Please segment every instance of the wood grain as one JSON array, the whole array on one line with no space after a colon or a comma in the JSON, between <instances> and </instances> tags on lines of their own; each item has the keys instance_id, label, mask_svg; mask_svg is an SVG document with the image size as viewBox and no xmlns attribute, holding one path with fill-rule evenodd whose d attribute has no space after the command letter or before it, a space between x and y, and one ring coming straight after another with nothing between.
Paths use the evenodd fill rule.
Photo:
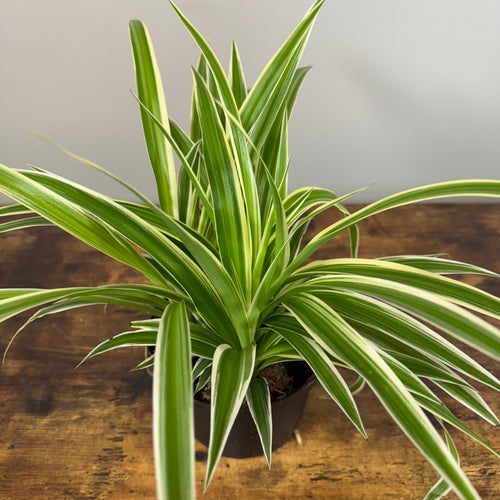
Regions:
<instances>
[{"instance_id":1,"label":"wood grain","mask_svg":"<svg viewBox=\"0 0 500 500\"><path fill-rule=\"evenodd\" d=\"M128 371L144 356L141 349L118 350L91 360L76 370L75 366L94 345L126 328L138 314L119 307L90 307L42 319L30 325L14 343L0 372L0 496L1 500L46 499L154 499L155 488L151 441L151 381L148 375ZM369 437L368 442L362 438L331 401L321 398L324 391L317 385L311 393L299 428L302 446L293 438L273 454L272 470L268 470L263 458L222 459L204 499L337 499L342 500L421 499L438 477L393 423L370 391L366 389L356 397ZM396 254L446 252L450 258L468 261L500 272L500 205L447 205L405 207L374 217L361 225L361 256L368 257ZM54 228L40 228L3 234L0 238L0 287L56 287L141 281L136 274ZM500 498L500 462L480 446L453 431L462 459L462 466L484 499L493 500ZM457 415L496 448L500 448L500 433L465 409L454 405ZM347 256L347 239L340 236L316 255L321 258ZM0 352L4 351L11 334L26 320L26 315L0 324ZM201 499L206 452L202 444L196 443L197 459L196 471L198 494ZM493 279L468 277L463 279L499 296L500 283ZM310 230L311 236L336 216L332 210L314 222ZM495 412L500 413L499 396L486 388L483 396ZM500 375L500 367L485 356L476 355L495 375Z\"/></svg>"}]
</instances>

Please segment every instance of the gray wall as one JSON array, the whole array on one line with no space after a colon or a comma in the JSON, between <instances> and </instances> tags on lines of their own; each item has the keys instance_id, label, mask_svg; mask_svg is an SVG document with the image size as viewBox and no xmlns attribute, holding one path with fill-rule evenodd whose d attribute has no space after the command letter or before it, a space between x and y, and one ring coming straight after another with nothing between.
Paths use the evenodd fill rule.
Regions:
<instances>
[{"instance_id":1,"label":"gray wall","mask_svg":"<svg viewBox=\"0 0 500 500\"><path fill-rule=\"evenodd\" d=\"M343 194L362 186L372 187L354 199L363 203L392 192L425 183L469 177L500 178L500 2L496 0L327 0L314 28L303 63L313 65L298 102L291 127L291 189L303 185L322 185ZM29 133L25 127L36 129L69 149L108 168L154 198L155 194L142 136L137 106L129 90L134 88L133 68L128 39L127 20L141 18L149 27L164 80L169 113L183 125L187 124L191 84L190 65L197 63L197 50L165 0L0 0L0 106L0 162L17 168L31 162L118 197L128 197L114 184L63 155ZM248 82L252 82L270 57L305 12L313 0L178 0L178 4L212 44L222 60L226 62L231 39L237 39Z\"/></svg>"}]
</instances>

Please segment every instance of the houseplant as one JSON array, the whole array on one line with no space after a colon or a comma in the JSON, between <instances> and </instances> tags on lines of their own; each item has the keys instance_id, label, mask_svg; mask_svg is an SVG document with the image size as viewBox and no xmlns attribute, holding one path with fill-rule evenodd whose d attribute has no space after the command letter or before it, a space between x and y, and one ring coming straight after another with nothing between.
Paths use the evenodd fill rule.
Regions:
<instances>
[{"instance_id":1,"label":"houseplant","mask_svg":"<svg viewBox=\"0 0 500 500\"><path fill-rule=\"evenodd\" d=\"M205 483L210 482L236 414L245 400L253 413L268 463L271 455L269 392L266 382L257 375L269 364L304 358L322 385L362 434L366 433L351 391L336 368L342 366L359 374L359 384L367 383L411 440L443 477L430 493L435 499L451 488L462 498L479 498L457 463L456 451L444 426L445 444L429 419L428 414L461 430L500 456L452 414L423 380L429 380L494 425L500 424L469 380L479 381L499 390L500 381L442 336L442 331L496 358L500 358L500 332L473 312L500 318L500 299L448 277L451 273L475 273L498 277L495 273L467 264L432 256L400 256L369 260L356 258L358 237L355 223L384 210L419 201L458 195L500 197L500 180L454 181L415 188L383 199L350 214L342 203L348 196L338 197L328 190L313 187L287 192L288 155L287 127L293 104L308 69L297 67L309 33L324 0L317 0L248 92L235 45L228 77L210 47L172 2L173 8L200 48L200 61L193 73L194 85L190 131L188 135L167 115L162 85L148 33L140 21L131 21L130 30L137 80L137 94L148 151L158 187L159 207L133 188L91 162L85 162L114 178L139 198L137 203L115 200L40 169L16 170L0 165L0 190L18 203L1 209L0 216L19 216L1 225L1 231L54 224L109 256L138 270L151 282L147 285L116 284L65 289L7 289L0 291L0 320L37 307L29 322L49 314L97 303L121 304L160 318L134 322L134 328L100 344L84 359L123 346L155 346L155 352L139 368L153 367L154 441L158 496L162 498L190 498L194 497L192 393L193 379L201 386L210 378L212 422ZM322 245L347 229L351 235L351 258L307 262ZM344 216L306 243L301 243L309 219L330 207L337 207ZM180 164L176 173L174 152Z\"/></svg>"}]
</instances>

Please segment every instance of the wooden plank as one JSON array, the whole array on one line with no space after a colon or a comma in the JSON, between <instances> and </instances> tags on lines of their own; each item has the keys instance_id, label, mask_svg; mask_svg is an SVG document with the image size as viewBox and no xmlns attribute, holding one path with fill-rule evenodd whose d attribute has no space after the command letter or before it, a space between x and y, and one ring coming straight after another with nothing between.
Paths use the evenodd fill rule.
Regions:
<instances>
[{"instance_id":1,"label":"wooden plank","mask_svg":"<svg viewBox=\"0 0 500 500\"><path fill-rule=\"evenodd\" d=\"M41 498L60 499L154 499L155 489L151 442L151 380L147 374L128 372L144 356L141 349L118 350L91 360L77 370L75 366L94 345L126 328L136 314L122 308L91 307L41 319L28 327L14 343L0 372L0 498L17 500ZM414 499L421 498L438 477L392 422L369 389L356 396L369 438L366 443L331 401L320 398L324 392L317 385L311 393L299 430L303 446L293 438L274 453L271 472L261 457L243 460L223 458L203 499L218 499ZM373 257L392 254L447 252L450 258L472 262L500 272L500 205L446 205L405 207L377 216L362 224L361 257ZM136 274L53 228L38 228L5 234L0 237L0 286L5 287L48 287L102 284L116 282L137 282L140 278ZM500 462L477 444L453 432L466 471L484 499L500 499ZM458 416L495 447L500 448L500 433L463 408L455 406ZM339 236L318 254L321 258L347 256L347 239ZM4 350L10 336L24 320L25 316L0 324L0 352ZM206 448L196 443L198 495L201 499ZM467 281L500 296L500 282L490 278L467 277ZM497 394L485 388L484 396L495 412L500 413L500 401ZM333 220L335 213L331 211L314 222L311 235ZM478 358L499 376L499 365L479 354Z\"/></svg>"}]
</instances>

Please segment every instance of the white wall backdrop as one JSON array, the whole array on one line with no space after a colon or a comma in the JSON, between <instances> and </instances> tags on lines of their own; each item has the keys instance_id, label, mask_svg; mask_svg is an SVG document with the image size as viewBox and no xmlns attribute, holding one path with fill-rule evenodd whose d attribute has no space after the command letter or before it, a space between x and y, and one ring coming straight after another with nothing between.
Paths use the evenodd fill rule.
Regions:
<instances>
[{"instance_id":1,"label":"white wall backdrop","mask_svg":"<svg viewBox=\"0 0 500 500\"><path fill-rule=\"evenodd\" d=\"M500 178L500 0L327 0L315 26L302 62L312 66L292 118L291 137L291 189L303 185L320 185L344 194L364 185L372 187L354 199L366 203L395 191L425 183L469 177ZM129 91L135 88L127 21L137 17L148 24L164 80L169 113L183 125L187 125L191 84L190 66L196 63L197 51L166 0L0 0L0 162L18 168L30 163L64 175L116 197L129 197L115 184L50 147L25 129L30 126L76 153L92 159L155 198L136 102ZM209 37L219 57L227 63L231 39L236 39L250 84L270 57L310 6L313 0L178 0L178 4L205 36Z\"/></svg>"}]
</instances>

